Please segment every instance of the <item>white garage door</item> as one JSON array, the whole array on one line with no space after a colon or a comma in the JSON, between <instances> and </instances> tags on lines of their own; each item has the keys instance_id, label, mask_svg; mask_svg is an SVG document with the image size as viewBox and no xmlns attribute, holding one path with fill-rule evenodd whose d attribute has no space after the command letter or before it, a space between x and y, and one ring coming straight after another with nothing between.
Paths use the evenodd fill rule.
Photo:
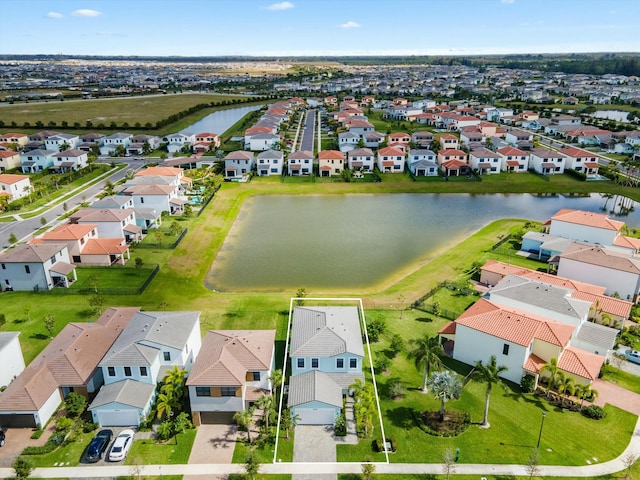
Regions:
<instances>
[{"instance_id":1,"label":"white garage door","mask_svg":"<svg viewBox=\"0 0 640 480\"><path fill-rule=\"evenodd\" d=\"M297 423L303 425L334 425L334 410L327 408L298 408L294 411L300 418Z\"/></svg>"},{"instance_id":2,"label":"white garage door","mask_svg":"<svg viewBox=\"0 0 640 480\"><path fill-rule=\"evenodd\" d=\"M101 427L110 426L139 426L139 418L137 410L124 409L122 410L102 410L98 411L98 421Z\"/></svg>"}]
</instances>

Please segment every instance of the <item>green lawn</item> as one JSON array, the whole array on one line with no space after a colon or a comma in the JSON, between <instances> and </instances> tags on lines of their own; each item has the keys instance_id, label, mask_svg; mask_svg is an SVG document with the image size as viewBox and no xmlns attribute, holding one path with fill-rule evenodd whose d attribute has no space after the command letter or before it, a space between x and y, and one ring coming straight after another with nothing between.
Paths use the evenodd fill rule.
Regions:
<instances>
[{"instance_id":1,"label":"green lawn","mask_svg":"<svg viewBox=\"0 0 640 480\"><path fill-rule=\"evenodd\" d=\"M197 430L191 429L177 435L165 443L159 443L154 440L149 439L135 440L129 453L125 461L126 465L135 465L140 463L147 464L187 464Z\"/></svg>"},{"instance_id":2,"label":"green lawn","mask_svg":"<svg viewBox=\"0 0 640 480\"><path fill-rule=\"evenodd\" d=\"M36 467L51 467L56 464L62 464L70 466L75 466L79 464L83 457L86 448L96 432L91 432L87 433L79 433L77 437L72 441L48 454L42 455L29 455L23 456Z\"/></svg>"},{"instance_id":3,"label":"green lawn","mask_svg":"<svg viewBox=\"0 0 640 480\"><path fill-rule=\"evenodd\" d=\"M620 370L612 365L608 365L603 371L602 379L610 382L630 391L640 394L640 378L637 376L622 370Z\"/></svg>"},{"instance_id":4,"label":"green lawn","mask_svg":"<svg viewBox=\"0 0 640 480\"><path fill-rule=\"evenodd\" d=\"M108 292L114 292L120 290L137 290L149 276L153 270L153 266L145 265L139 269L135 268L133 259L128 261L127 265L123 266L116 265L103 267L84 267L78 266L76 269L78 280L72 284L68 291L57 289L52 290L48 295L54 295L58 294L63 295L72 294L76 291L89 290L95 290L99 293Z\"/></svg>"}]
</instances>

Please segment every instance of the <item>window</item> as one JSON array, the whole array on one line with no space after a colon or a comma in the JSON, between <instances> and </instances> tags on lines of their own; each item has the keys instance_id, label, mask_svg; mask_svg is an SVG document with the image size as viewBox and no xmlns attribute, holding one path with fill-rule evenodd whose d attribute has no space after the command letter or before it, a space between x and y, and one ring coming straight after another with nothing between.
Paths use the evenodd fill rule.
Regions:
<instances>
[{"instance_id":1,"label":"window","mask_svg":"<svg viewBox=\"0 0 640 480\"><path fill-rule=\"evenodd\" d=\"M260 381L260 372L253 372L253 381Z\"/></svg>"},{"instance_id":2,"label":"window","mask_svg":"<svg viewBox=\"0 0 640 480\"><path fill-rule=\"evenodd\" d=\"M51 263L54 264L56 263L56 255L54 254L50 259Z\"/></svg>"},{"instance_id":3,"label":"window","mask_svg":"<svg viewBox=\"0 0 640 480\"><path fill-rule=\"evenodd\" d=\"M144 202L144 198L142 197L140 197L140 203L143 204Z\"/></svg>"},{"instance_id":4,"label":"window","mask_svg":"<svg viewBox=\"0 0 640 480\"><path fill-rule=\"evenodd\" d=\"M319 364L319 362L318 358L312 358L311 361L311 368L318 368Z\"/></svg>"},{"instance_id":5,"label":"window","mask_svg":"<svg viewBox=\"0 0 640 480\"><path fill-rule=\"evenodd\" d=\"M79 256L72 256L72 259L73 263L81 263L81 257Z\"/></svg>"},{"instance_id":6,"label":"window","mask_svg":"<svg viewBox=\"0 0 640 480\"><path fill-rule=\"evenodd\" d=\"M1 266L4 271L6 269L6 265L3 263L2 262Z\"/></svg>"},{"instance_id":7,"label":"window","mask_svg":"<svg viewBox=\"0 0 640 480\"><path fill-rule=\"evenodd\" d=\"M25 273L30 274L30 267L29 265L25 265Z\"/></svg>"},{"instance_id":8,"label":"window","mask_svg":"<svg viewBox=\"0 0 640 480\"><path fill-rule=\"evenodd\" d=\"M509 344L503 344L503 352L502 350L503 355L508 355L509 353Z\"/></svg>"},{"instance_id":9,"label":"window","mask_svg":"<svg viewBox=\"0 0 640 480\"><path fill-rule=\"evenodd\" d=\"M115 367L108 367L108 372L107 372L109 377L115 377L116 373L115 371Z\"/></svg>"},{"instance_id":10,"label":"window","mask_svg":"<svg viewBox=\"0 0 640 480\"><path fill-rule=\"evenodd\" d=\"M141 366L140 369L140 375L141 377L145 377L149 375L148 374L147 367L145 366Z\"/></svg>"},{"instance_id":11,"label":"window","mask_svg":"<svg viewBox=\"0 0 640 480\"><path fill-rule=\"evenodd\" d=\"M164 361L171 361L171 356L170 352L163 352L163 355Z\"/></svg>"},{"instance_id":12,"label":"window","mask_svg":"<svg viewBox=\"0 0 640 480\"><path fill-rule=\"evenodd\" d=\"M211 395L211 391L209 387L195 387L196 395L198 397L210 397Z\"/></svg>"},{"instance_id":13,"label":"window","mask_svg":"<svg viewBox=\"0 0 640 480\"><path fill-rule=\"evenodd\" d=\"M278 160L276 159L274 159L273 162L274 164L278 164Z\"/></svg>"},{"instance_id":14,"label":"window","mask_svg":"<svg viewBox=\"0 0 640 480\"><path fill-rule=\"evenodd\" d=\"M298 358L297 361L297 367L300 368L305 368L305 362L304 358Z\"/></svg>"},{"instance_id":15,"label":"window","mask_svg":"<svg viewBox=\"0 0 640 480\"><path fill-rule=\"evenodd\" d=\"M130 377L132 374L131 367L124 367L124 374L126 377Z\"/></svg>"},{"instance_id":16,"label":"window","mask_svg":"<svg viewBox=\"0 0 640 480\"><path fill-rule=\"evenodd\" d=\"M350 358L349 363L349 368L357 368L357 358Z\"/></svg>"},{"instance_id":17,"label":"window","mask_svg":"<svg viewBox=\"0 0 640 480\"><path fill-rule=\"evenodd\" d=\"M235 397L235 387L221 387L221 396L224 397Z\"/></svg>"},{"instance_id":18,"label":"window","mask_svg":"<svg viewBox=\"0 0 640 480\"><path fill-rule=\"evenodd\" d=\"M337 358L336 361L336 368L340 369L344 368L344 359L342 358Z\"/></svg>"}]
</instances>

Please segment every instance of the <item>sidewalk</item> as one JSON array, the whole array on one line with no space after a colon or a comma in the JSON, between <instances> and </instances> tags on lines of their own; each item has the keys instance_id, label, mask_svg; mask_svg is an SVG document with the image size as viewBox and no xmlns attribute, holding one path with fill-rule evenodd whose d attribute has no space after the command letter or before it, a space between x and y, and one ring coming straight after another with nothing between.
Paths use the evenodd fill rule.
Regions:
<instances>
[{"instance_id":1,"label":"sidewalk","mask_svg":"<svg viewBox=\"0 0 640 480\"><path fill-rule=\"evenodd\" d=\"M618 458L600 464L581 466L539 466L538 477L556 476L561 477L571 477L602 476L622 471L625 467L622 459L627 453L640 454L640 418L635 426L630 443ZM190 464L188 465L145 465L140 475L183 475L198 476L227 475L233 473L245 473L242 464ZM31 474L35 478L95 478L131 475L132 467L124 465L113 466L93 466L38 468ZM276 464L262 464L259 472L267 474L305 474L311 471L315 474L337 474L342 473L361 474L361 463L316 463L312 464L278 463ZM528 476L525 465L479 464L455 464L455 474L479 475L499 475ZM376 474L442 474L442 464L428 464L376 463ZM13 475L13 469L0 469L0 477L9 477Z\"/></svg>"}]
</instances>

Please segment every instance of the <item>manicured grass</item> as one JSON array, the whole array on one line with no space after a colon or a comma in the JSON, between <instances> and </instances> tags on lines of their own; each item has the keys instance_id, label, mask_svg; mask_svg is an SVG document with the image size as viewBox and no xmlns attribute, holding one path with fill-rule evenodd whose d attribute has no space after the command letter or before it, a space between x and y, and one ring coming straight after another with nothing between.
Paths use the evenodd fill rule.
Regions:
<instances>
[{"instance_id":1,"label":"manicured grass","mask_svg":"<svg viewBox=\"0 0 640 480\"><path fill-rule=\"evenodd\" d=\"M83 458L85 450L95 433L94 431L89 433L79 433L75 439L51 452L43 455L29 455L23 456L36 467L52 467L55 463L71 466L77 466Z\"/></svg>"},{"instance_id":2,"label":"manicured grass","mask_svg":"<svg viewBox=\"0 0 640 480\"><path fill-rule=\"evenodd\" d=\"M637 376L617 368L612 365L608 365L603 371L602 379L617 385L627 390L640 394L640 378Z\"/></svg>"},{"instance_id":3,"label":"manicured grass","mask_svg":"<svg viewBox=\"0 0 640 480\"><path fill-rule=\"evenodd\" d=\"M52 290L48 295L66 295L75 291L84 290L97 290L97 293L109 292L115 290L124 290L131 289L132 291L138 289L150 275L153 269L151 266L144 266L140 269L136 269L133 264L134 260L129 260L128 264L123 266L116 265L103 267L84 267L78 266L76 269L78 280L72 284L68 291L57 289Z\"/></svg>"},{"instance_id":4,"label":"manicured grass","mask_svg":"<svg viewBox=\"0 0 640 480\"><path fill-rule=\"evenodd\" d=\"M60 125L65 121L72 126L76 121L84 127L89 119L95 128L101 123L108 129L111 122L115 122L119 125L126 122L132 126L137 122L143 125L147 123L153 124L173 114L187 109L198 104L204 103L228 101L245 98L238 95L225 96L224 95L199 94L170 94L159 96L150 96L59 102L44 102L24 104L7 105L2 107L2 116L6 126L3 130L12 131L28 122L35 128L35 123L40 120L46 125L52 121ZM15 121L19 127L7 127Z\"/></svg>"},{"instance_id":5,"label":"manicured grass","mask_svg":"<svg viewBox=\"0 0 640 480\"><path fill-rule=\"evenodd\" d=\"M139 463L146 464L187 464L197 430L191 429L177 435L166 443L158 443L154 440L149 439L135 440L125 461L126 465L134 465Z\"/></svg>"}]
</instances>

